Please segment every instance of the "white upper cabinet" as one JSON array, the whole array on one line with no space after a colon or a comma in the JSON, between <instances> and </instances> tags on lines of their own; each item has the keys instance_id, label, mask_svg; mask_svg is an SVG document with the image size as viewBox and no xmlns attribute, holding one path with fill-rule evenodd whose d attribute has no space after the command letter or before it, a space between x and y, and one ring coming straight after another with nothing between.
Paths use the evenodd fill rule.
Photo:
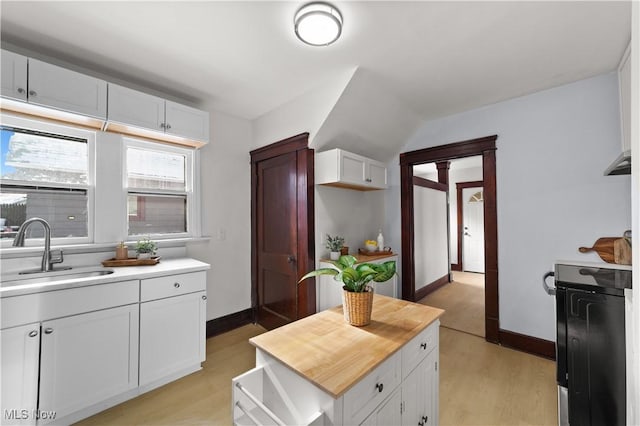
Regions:
<instances>
[{"instance_id":1,"label":"white upper cabinet","mask_svg":"<svg viewBox=\"0 0 640 426\"><path fill-rule=\"evenodd\" d=\"M109 83L108 89L109 93L108 104L108 117L109 121L117 122L153 130L160 131L164 131L165 100L161 98L114 84Z\"/></svg>"},{"instance_id":2,"label":"white upper cabinet","mask_svg":"<svg viewBox=\"0 0 640 426\"><path fill-rule=\"evenodd\" d=\"M316 154L315 163L315 183L325 185L361 190L387 189L387 170L385 164L368 158L339 149L334 149Z\"/></svg>"},{"instance_id":3,"label":"white upper cabinet","mask_svg":"<svg viewBox=\"0 0 640 426\"><path fill-rule=\"evenodd\" d=\"M107 105L107 82L99 79L63 68L42 62L35 59L29 58L28 63L29 72L28 89L28 102L39 105L102 119L106 119Z\"/></svg>"},{"instance_id":4,"label":"white upper cabinet","mask_svg":"<svg viewBox=\"0 0 640 426\"><path fill-rule=\"evenodd\" d=\"M27 100L27 57L9 51L3 50L1 52L1 95L3 97L25 101Z\"/></svg>"},{"instance_id":5,"label":"white upper cabinet","mask_svg":"<svg viewBox=\"0 0 640 426\"><path fill-rule=\"evenodd\" d=\"M108 115L108 123L107 128L123 133L159 139L165 139L171 142L181 142L178 140L172 140L171 137L182 138L195 142L200 145L209 141L209 113L155 96L110 83L109 88Z\"/></svg>"},{"instance_id":6,"label":"white upper cabinet","mask_svg":"<svg viewBox=\"0 0 640 426\"><path fill-rule=\"evenodd\" d=\"M209 142L209 113L187 106L167 100L165 105L165 129L167 133L174 135L188 138L205 142Z\"/></svg>"},{"instance_id":7,"label":"white upper cabinet","mask_svg":"<svg viewBox=\"0 0 640 426\"><path fill-rule=\"evenodd\" d=\"M622 152L629 151L631 147L630 129L631 115L631 45L630 43L623 56L618 68L619 84L620 106L622 138Z\"/></svg>"}]
</instances>

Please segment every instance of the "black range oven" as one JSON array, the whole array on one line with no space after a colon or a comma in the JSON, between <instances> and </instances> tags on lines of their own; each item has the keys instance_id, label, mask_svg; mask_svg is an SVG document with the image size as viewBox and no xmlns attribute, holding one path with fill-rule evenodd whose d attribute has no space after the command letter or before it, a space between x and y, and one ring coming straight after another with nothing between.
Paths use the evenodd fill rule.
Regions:
<instances>
[{"instance_id":1,"label":"black range oven","mask_svg":"<svg viewBox=\"0 0 640 426\"><path fill-rule=\"evenodd\" d=\"M545 274L544 290L556 297L556 322L557 328L556 353L559 411L559 424L575 426L590 425L624 425L626 421L626 369L624 288L631 288L631 271L601 267L570 265L557 263L554 272ZM555 275L555 289L547 287L546 278Z\"/></svg>"}]
</instances>

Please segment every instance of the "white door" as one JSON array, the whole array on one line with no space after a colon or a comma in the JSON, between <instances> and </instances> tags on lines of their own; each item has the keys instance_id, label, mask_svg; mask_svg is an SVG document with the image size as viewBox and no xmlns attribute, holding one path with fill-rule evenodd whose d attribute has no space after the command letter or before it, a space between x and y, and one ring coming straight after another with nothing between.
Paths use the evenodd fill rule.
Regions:
<instances>
[{"instance_id":1,"label":"white door","mask_svg":"<svg viewBox=\"0 0 640 426\"><path fill-rule=\"evenodd\" d=\"M475 188L464 188L462 193L463 209L463 234L462 238L463 252L463 271L484 273L484 212L483 187L477 187Z\"/></svg>"},{"instance_id":2,"label":"white door","mask_svg":"<svg viewBox=\"0 0 640 426\"><path fill-rule=\"evenodd\" d=\"M362 157L361 156L340 150L339 152L340 158L340 167L339 180L345 183L351 183L361 185L366 183L367 162L366 158Z\"/></svg>"},{"instance_id":3,"label":"white door","mask_svg":"<svg viewBox=\"0 0 640 426\"><path fill-rule=\"evenodd\" d=\"M21 425L36 424L35 413L37 408L39 352L40 348L40 323L35 323L22 326L6 329L0 331L1 358L0 371L1 380L0 411L1 416L0 425Z\"/></svg>"},{"instance_id":4,"label":"white door","mask_svg":"<svg viewBox=\"0 0 640 426\"><path fill-rule=\"evenodd\" d=\"M109 83L108 90L108 117L110 121L121 123L159 132L164 132L165 114L165 100L161 98L134 90L121 86Z\"/></svg>"},{"instance_id":5,"label":"white door","mask_svg":"<svg viewBox=\"0 0 640 426\"><path fill-rule=\"evenodd\" d=\"M438 391L438 376L436 368L436 364L438 355L438 348L430 352L426 359L422 360L415 369L406 378L402 384L402 396L403 402L402 425L408 426L419 425L426 426L437 425L438 405L437 397Z\"/></svg>"},{"instance_id":6,"label":"white door","mask_svg":"<svg viewBox=\"0 0 640 426\"><path fill-rule=\"evenodd\" d=\"M169 375L191 367L205 360L205 349L206 339L205 334L206 296L204 291L142 303L140 314L140 386L144 386Z\"/></svg>"},{"instance_id":7,"label":"white door","mask_svg":"<svg viewBox=\"0 0 640 426\"><path fill-rule=\"evenodd\" d=\"M368 417L361 423L361 426L383 426L400 425L402 424L401 401L401 393L400 389L395 389L397 390Z\"/></svg>"},{"instance_id":8,"label":"white door","mask_svg":"<svg viewBox=\"0 0 640 426\"><path fill-rule=\"evenodd\" d=\"M42 343L40 385L40 411L56 411L56 420L138 386L138 346L139 304L130 305L42 322Z\"/></svg>"}]
</instances>

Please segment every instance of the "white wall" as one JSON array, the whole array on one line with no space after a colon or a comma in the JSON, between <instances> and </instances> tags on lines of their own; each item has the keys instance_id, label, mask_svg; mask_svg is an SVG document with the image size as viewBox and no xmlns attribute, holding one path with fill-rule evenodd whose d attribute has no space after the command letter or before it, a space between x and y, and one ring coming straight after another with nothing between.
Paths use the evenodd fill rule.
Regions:
<instances>
[{"instance_id":1,"label":"white wall","mask_svg":"<svg viewBox=\"0 0 640 426\"><path fill-rule=\"evenodd\" d=\"M449 270L447 251L447 213L446 192L414 185L414 248L415 270L415 286L417 290L448 274Z\"/></svg>"},{"instance_id":2,"label":"white wall","mask_svg":"<svg viewBox=\"0 0 640 426\"><path fill-rule=\"evenodd\" d=\"M358 252L358 248L364 248L364 240L369 239L376 240L380 228L386 238L384 206L384 191L360 191L316 185L315 192L315 235L316 263L321 258L328 258L330 252L325 248L326 234L332 235L337 234L345 237L345 245L349 246L351 254ZM389 245L385 240L385 246Z\"/></svg>"},{"instance_id":3,"label":"white wall","mask_svg":"<svg viewBox=\"0 0 640 426\"><path fill-rule=\"evenodd\" d=\"M252 138L251 125L250 121L213 111L211 111L211 142L201 149L201 182L202 234L211 237L209 242L192 243L188 246L187 255L210 264L212 269L207 272L207 320L213 319L250 308L251 304L251 293L250 174L250 152L253 143Z\"/></svg>"},{"instance_id":4,"label":"white wall","mask_svg":"<svg viewBox=\"0 0 640 426\"><path fill-rule=\"evenodd\" d=\"M620 128L616 74L611 73L425 123L408 142L402 152L451 143L497 133L497 185L500 328L549 340L555 340L553 299L541 290L541 275L550 269L555 259L600 260L595 254L583 255L576 250L579 246L592 244L598 237L622 235L623 230L630 228L630 176L602 176L603 171L620 152ZM387 225L390 241L399 246L400 225L399 169L396 161L390 163L392 184L387 196Z\"/></svg>"},{"instance_id":5,"label":"white wall","mask_svg":"<svg viewBox=\"0 0 640 426\"><path fill-rule=\"evenodd\" d=\"M482 167L474 167L470 168L453 170L449 170L449 175L450 213L450 243L451 263L457 263L458 255L457 203L457 192L456 183L461 182L466 182L483 180Z\"/></svg>"},{"instance_id":6,"label":"white wall","mask_svg":"<svg viewBox=\"0 0 640 426\"><path fill-rule=\"evenodd\" d=\"M317 132L329 114L351 79L357 68L352 68L339 77L321 83L314 89L259 117L253 121L253 143L255 147L260 147L306 132L310 132L310 142L315 137Z\"/></svg>"}]
</instances>

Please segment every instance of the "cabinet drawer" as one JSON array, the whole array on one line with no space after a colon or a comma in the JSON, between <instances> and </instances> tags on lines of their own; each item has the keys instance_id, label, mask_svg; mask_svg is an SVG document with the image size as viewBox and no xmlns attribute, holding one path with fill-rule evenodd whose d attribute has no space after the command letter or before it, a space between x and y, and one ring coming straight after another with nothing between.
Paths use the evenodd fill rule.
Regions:
<instances>
[{"instance_id":1,"label":"cabinet drawer","mask_svg":"<svg viewBox=\"0 0 640 426\"><path fill-rule=\"evenodd\" d=\"M1 308L2 329L18 325L84 313L138 302L139 292L139 280L133 280L120 282L94 285L4 298L0 299Z\"/></svg>"},{"instance_id":2,"label":"cabinet drawer","mask_svg":"<svg viewBox=\"0 0 640 426\"><path fill-rule=\"evenodd\" d=\"M439 332L439 321L436 321L422 331L402 348L402 374L403 380L438 344Z\"/></svg>"},{"instance_id":3,"label":"cabinet drawer","mask_svg":"<svg viewBox=\"0 0 640 426\"><path fill-rule=\"evenodd\" d=\"M206 290L206 272L194 272L196 273L181 274L141 280L141 301L143 302L151 300L169 297L200 291Z\"/></svg>"},{"instance_id":4,"label":"cabinet drawer","mask_svg":"<svg viewBox=\"0 0 640 426\"><path fill-rule=\"evenodd\" d=\"M347 392L344 396L344 416L345 424L359 424L384 400L388 397L401 382L401 353L397 352L390 357Z\"/></svg>"}]
</instances>

